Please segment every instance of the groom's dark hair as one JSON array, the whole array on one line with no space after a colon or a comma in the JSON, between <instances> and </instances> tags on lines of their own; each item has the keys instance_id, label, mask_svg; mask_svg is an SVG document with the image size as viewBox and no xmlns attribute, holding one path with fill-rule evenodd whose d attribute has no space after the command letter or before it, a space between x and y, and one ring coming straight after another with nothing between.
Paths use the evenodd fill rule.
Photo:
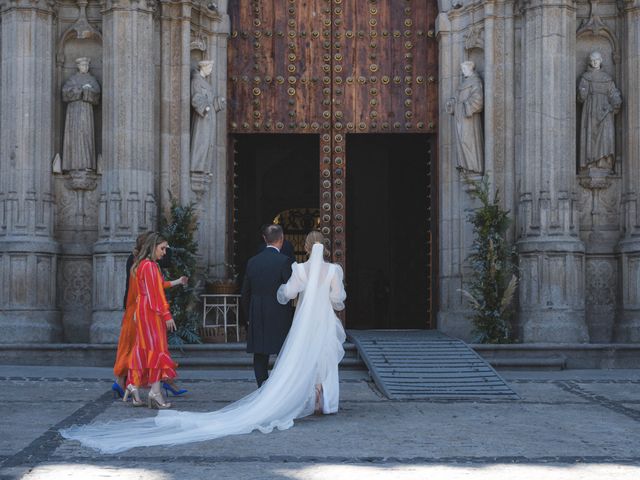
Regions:
<instances>
[{"instance_id":1,"label":"groom's dark hair","mask_svg":"<svg viewBox=\"0 0 640 480\"><path fill-rule=\"evenodd\" d=\"M284 236L282 227L280 225L272 224L266 227L263 232L265 240L267 244L272 244L276 242Z\"/></svg>"}]
</instances>

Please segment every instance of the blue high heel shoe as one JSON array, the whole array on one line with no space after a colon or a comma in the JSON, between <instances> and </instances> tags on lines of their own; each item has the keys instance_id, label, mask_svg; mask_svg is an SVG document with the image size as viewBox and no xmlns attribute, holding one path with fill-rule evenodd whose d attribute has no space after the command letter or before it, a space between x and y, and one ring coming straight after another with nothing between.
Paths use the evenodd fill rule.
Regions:
<instances>
[{"instance_id":1,"label":"blue high heel shoe","mask_svg":"<svg viewBox=\"0 0 640 480\"><path fill-rule=\"evenodd\" d=\"M123 398L125 394L124 390L120 386L117 382L114 382L111 388L113 392L113 398Z\"/></svg>"},{"instance_id":2,"label":"blue high heel shoe","mask_svg":"<svg viewBox=\"0 0 640 480\"><path fill-rule=\"evenodd\" d=\"M188 390L184 389L180 389L176 390L173 386L165 382L162 382L162 387L165 391L165 395L168 396L170 391L174 396L179 396L184 394L188 392Z\"/></svg>"}]
</instances>

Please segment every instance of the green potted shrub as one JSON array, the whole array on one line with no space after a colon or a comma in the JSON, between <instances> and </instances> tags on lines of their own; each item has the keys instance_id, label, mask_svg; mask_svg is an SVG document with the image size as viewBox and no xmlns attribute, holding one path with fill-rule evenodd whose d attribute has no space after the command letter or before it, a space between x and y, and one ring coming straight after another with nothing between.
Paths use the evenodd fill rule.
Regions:
<instances>
[{"instance_id":1,"label":"green potted shrub","mask_svg":"<svg viewBox=\"0 0 640 480\"><path fill-rule=\"evenodd\" d=\"M177 328L176 332L170 332L168 336L169 344L174 345L201 343L199 332L199 327L201 320L201 313L199 307L199 299L196 292L196 257L198 246L195 236L198 227L195 206L191 203L182 207L173 196L171 196L169 214L161 219L160 228L161 233L167 240L171 248L171 258L170 267L163 271L166 278L177 278L183 275L190 277L187 285L167 290L167 297Z\"/></svg>"},{"instance_id":2,"label":"green potted shrub","mask_svg":"<svg viewBox=\"0 0 640 480\"><path fill-rule=\"evenodd\" d=\"M506 234L511 222L508 211L501 208L498 189L491 197L488 176L484 177L480 180L473 179L463 173L463 180L469 187L468 191L472 198L479 200L481 206L468 215L473 226L474 238L471 254L468 258L472 268L472 278L466 289L461 290L474 311L473 318L475 341L479 343L507 343L511 341L510 321L512 313L512 305L518 282L517 275L517 268L514 262L515 250L507 241Z\"/></svg>"}]
</instances>

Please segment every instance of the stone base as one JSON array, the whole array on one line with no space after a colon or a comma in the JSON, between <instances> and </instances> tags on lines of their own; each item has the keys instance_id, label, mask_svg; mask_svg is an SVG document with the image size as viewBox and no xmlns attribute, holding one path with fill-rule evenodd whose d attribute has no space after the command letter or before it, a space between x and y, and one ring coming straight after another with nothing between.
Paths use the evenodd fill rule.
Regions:
<instances>
[{"instance_id":1,"label":"stone base","mask_svg":"<svg viewBox=\"0 0 640 480\"><path fill-rule=\"evenodd\" d=\"M585 275L584 244L579 240L572 237L545 238L538 239L525 239L518 242L519 260L519 280L518 339L523 342L530 343L546 342L555 343L577 343L590 342L586 322L585 299Z\"/></svg>"},{"instance_id":2,"label":"stone base","mask_svg":"<svg viewBox=\"0 0 640 480\"><path fill-rule=\"evenodd\" d=\"M27 311L23 310L13 310L3 309L0 313L0 331L3 333L0 336L0 343L41 343L60 342L63 338L63 331L61 323L61 315L59 311L34 310Z\"/></svg>"},{"instance_id":3,"label":"stone base","mask_svg":"<svg viewBox=\"0 0 640 480\"><path fill-rule=\"evenodd\" d=\"M561 310L553 308L541 309L531 311L521 310L519 315L520 333L519 338L528 343L585 343L589 342L589 337L585 323L585 314L584 310L573 311L569 310Z\"/></svg>"},{"instance_id":4,"label":"stone base","mask_svg":"<svg viewBox=\"0 0 640 480\"><path fill-rule=\"evenodd\" d=\"M89 337L92 344L109 344L118 343L122 320L124 314L124 310L114 310L112 311L97 311L93 312L92 320Z\"/></svg>"},{"instance_id":5,"label":"stone base","mask_svg":"<svg viewBox=\"0 0 640 480\"><path fill-rule=\"evenodd\" d=\"M626 239L620 242L619 247L621 255L620 259L621 287L621 304L614 328L614 338L616 341L633 342L640 342L640 239L634 237L630 239Z\"/></svg>"},{"instance_id":6,"label":"stone base","mask_svg":"<svg viewBox=\"0 0 640 480\"><path fill-rule=\"evenodd\" d=\"M544 369L591 369L640 368L640 344L626 344L604 343L595 344L527 343L524 344L509 344L491 345L487 344L469 345L473 349L496 368L508 370L521 369L533 370Z\"/></svg>"},{"instance_id":7,"label":"stone base","mask_svg":"<svg viewBox=\"0 0 640 480\"><path fill-rule=\"evenodd\" d=\"M613 335L614 321L615 317L616 317L614 304L607 306L602 306L588 307L587 312L586 321L589 333L589 341L593 343L608 343L614 341ZM621 340L622 342L626 342L626 340Z\"/></svg>"},{"instance_id":8,"label":"stone base","mask_svg":"<svg viewBox=\"0 0 640 480\"><path fill-rule=\"evenodd\" d=\"M640 343L640 309L636 310L627 309L620 314L617 320L614 330L614 340L617 342L632 343Z\"/></svg>"},{"instance_id":9,"label":"stone base","mask_svg":"<svg viewBox=\"0 0 640 480\"><path fill-rule=\"evenodd\" d=\"M469 342L473 340L473 333L472 335L473 325L471 319L472 312L468 311L457 311L452 310L448 311L439 311L437 315L437 329L446 334L455 337L464 341Z\"/></svg>"},{"instance_id":10,"label":"stone base","mask_svg":"<svg viewBox=\"0 0 640 480\"><path fill-rule=\"evenodd\" d=\"M90 322L92 314L91 310L80 310L67 311L63 311L62 320L64 335L64 341L71 343L88 343L90 339Z\"/></svg>"}]
</instances>

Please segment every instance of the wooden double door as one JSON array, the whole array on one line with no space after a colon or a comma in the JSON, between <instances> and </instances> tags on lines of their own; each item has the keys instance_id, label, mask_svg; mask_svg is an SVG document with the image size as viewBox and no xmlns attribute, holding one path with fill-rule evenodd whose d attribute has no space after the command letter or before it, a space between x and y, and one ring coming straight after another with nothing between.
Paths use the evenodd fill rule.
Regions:
<instances>
[{"instance_id":1,"label":"wooden double door","mask_svg":"<svg viewBox=\"0 0 640 480\"><path fill-rule=\"evenodd\" d=\"M350 296L347 324L352 327L424 327L432 326L434 225L435 143L438 116L436 19L438 2L433 0L230 0L231 35L228 56L228 129L237 154L231 161L236 194L244 197L252 181L246 163L261 162L260 155L280 144L300 145L305 154L297 154L307 181L315 182L310 190L317 199L317 226L330 241L333 260L345 268ZM401 274L412 266L418 265L416 275ZM248 203L242 198L234 199L235 207ZM412 296L416 309L404 308ZM378 250L368 248L378 235ZM371 265L377 262L386 265L373 271ZM317 148L316 155L309 155L310 148ZM270 148L262 148L262 138ZM397 232L413 232L407 236Z\"/></svg>"}]
</instances>

